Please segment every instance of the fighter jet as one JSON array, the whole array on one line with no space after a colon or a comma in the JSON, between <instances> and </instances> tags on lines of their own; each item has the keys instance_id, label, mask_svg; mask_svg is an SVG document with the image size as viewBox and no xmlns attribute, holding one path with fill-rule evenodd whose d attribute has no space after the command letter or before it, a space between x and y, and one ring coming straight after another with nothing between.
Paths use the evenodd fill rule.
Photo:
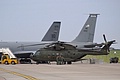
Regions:
<instances>
[{"instance_id":1,"label":"fighter jet","mask_svg":"<svg viewBox=\"0 0 120 80\"><path fill-rule=\"evenodd\" d=\"M115 41L115 40L107 42L105 35L103 35L105 42L106 43L96 44L98 43L93 43L94 36L96 23L97 18L98 17L96 16L100 14L90 14L85 24L79 34L73 41L69 42L63 42L59 41L55 42L49 44L43 48L41 48L37 51L36 52L35 54L31 55L31 58L38 63L42 62L43 61L56 61L57 56L62 56L64 58L64 62L68 62L66 63L70 64L74 61L78 61L83 57L87 55L107 55L109 52L109 48ZM35 44L33 45L30 46L41 45L43 44L41 44Z\"/></svg>"},{"instance_id":2,"label":"fighter jet","mask_svg":"<svg viewBox=\"0 0 120 80\"><path fill-rule=\"evenodd\" d=\"M49 43L54 41L58 41L60 28L61 22L56 21L54 22L53 23L45 35L41 41L42 42L2 42L4 41L0 42L0 48L8 48L14 53L17 58L30 58L30 55L34 53L34 52L40 48L40 46L25 47L23 46L25 45L36 44L40 43L38 44L42 43L46 43L49 42Z\"/></svg>"}]
</instances>

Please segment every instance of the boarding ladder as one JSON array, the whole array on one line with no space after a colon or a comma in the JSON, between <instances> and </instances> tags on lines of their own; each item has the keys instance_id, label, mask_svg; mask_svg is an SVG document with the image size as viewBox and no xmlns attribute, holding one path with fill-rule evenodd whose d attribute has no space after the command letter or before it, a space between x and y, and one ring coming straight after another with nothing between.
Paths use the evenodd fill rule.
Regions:
<instances>
[{"instance_id":1,"label":"boarding ladder","mask_svg":"<svg viewBox=\"0 0 120 80\"><path fill-rule=\"evenodd\" d=\"M1 52L4 54L8 54L10 57L11 58L16 58L14 54L13 54L9 48L1 48L0 51Z\"/></svg>"}]
</instances>

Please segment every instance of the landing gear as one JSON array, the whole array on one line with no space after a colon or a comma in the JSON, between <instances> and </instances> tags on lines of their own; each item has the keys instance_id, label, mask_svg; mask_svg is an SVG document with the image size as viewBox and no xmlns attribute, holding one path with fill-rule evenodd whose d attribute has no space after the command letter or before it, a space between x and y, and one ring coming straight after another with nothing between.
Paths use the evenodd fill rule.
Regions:
<instances>
[{"instance_id":1,"label":"landing gear","mask_svg":"<svg viewBox=\"0 0 120 80\"><path fill-rule=\"evenodd\" d=\"M68 61L67 64L72 64L72 62L70 61Z\"/></svg>"},{"instance_id":2,"label":"landing gear","mask_svg":"<svg viewBox=\"0 0 120 80\"><path fill-rule=\"evenodd\" d=\"M48 64L48 61L37 61L36 64Z\"/></svg>"},{"instance_id":3,"label":"landing gear","mask_svg":"<svg viewBox=\"0 0 120 80\"><path fill-rule=\"evenodd\" d=\"M65 60L63 63L64 64L66 64Z\"/></svg>"},{"instance_id":4,"label":"landing gear","mask_svg":"<svg viewBox=\"0 0 120 80\"><path fill-rule=\"evenodd\" d=\"M41 63L40 62L36 62L37 65Z\"/></svg>"},{"instance_id":5,"label":"landing gear","mask_svg":"<svg viewBox=\"0 0 120 80\"><path fill-rule=\"evenodd\" d=\"M30 59L24 58L26 59L20 59L20 63L23 64L32 64L31 61L31 59Z\"/></svg>"}]
</instances>

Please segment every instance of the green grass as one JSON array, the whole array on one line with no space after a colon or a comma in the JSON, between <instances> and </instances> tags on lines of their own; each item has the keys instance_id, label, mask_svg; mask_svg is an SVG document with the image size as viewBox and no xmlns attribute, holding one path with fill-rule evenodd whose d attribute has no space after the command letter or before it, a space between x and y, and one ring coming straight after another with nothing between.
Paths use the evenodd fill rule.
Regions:
<instances>
[{"instance_id":1,"label":"green grass","mask_svg":"<svg viewBox=\"0 0 120 80\"><path fill-rule=\"evenodd\" d=\"M110 58L114 57L118 57L119 59L119 63L120 61L120 50L112 50L111 49L110 54L106 55L88 55L83 58L87 59L86 58L88 59L91 58L100 59L98 60L103 60L105 62L109 63L110 62ZM114 53L115 52L117 53Z\"/></svg>"}]
</instances>

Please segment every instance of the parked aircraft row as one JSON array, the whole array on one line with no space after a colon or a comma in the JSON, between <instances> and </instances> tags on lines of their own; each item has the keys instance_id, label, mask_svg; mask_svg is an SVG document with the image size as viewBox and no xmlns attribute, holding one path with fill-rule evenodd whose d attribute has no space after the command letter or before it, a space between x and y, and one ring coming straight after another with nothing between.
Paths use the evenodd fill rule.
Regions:
<instances>
[{"instance_id":1,"label":"parked aircraft row","mask_svg":"<svg viewBox=\"0 0 120 80\"><path fill-rule=\"evenodd\" d=\"M41 42L43 43L38 42L26 43L25 42L19 43L18 42L14 43L10 42L6 43L2 43L1 41L0 46L1 48L5 47L9 47L14 53L18 58L27 58L31 57L32 59L38 63L43 62L52 61L56 61L57 56L62 56L64 58L64 62L68 62L66 63L70 64L74 61L78 61L83 57L87 55L107 55L109 52L109 48L115 41L116 40L108 41L107 42L105 35L103 35L103 37L105 41L105 43L97 44L98 43L93 43L95 30L96 25L96 21L99 14L90 14L87 20L79 34L73 41L69 42L64 42L58 41L60 26L61 22L54 22L51 27L48 31L45 36L42 40L43 41L48 41L46 42ZM33 51L37 51L35 53L31 55L27 53L33 53Z\"/></svg>"},{"instance_id":2,"label":"parked aircraft row","mask_svg":"<svg viewBox=\"0 0 120 80\"><path fill-rule=\"evenodd\" d=\"M24 47L24 45L36 44L40 43L38 44L43 43L45 43L54 41L58 41L59 34L61 22L56 22L58 21L54 22L53 23L45 35L41 41L42 42L0 42L0 48L8 48L14 53L17 58L22 58L23 61L24 59L28 61L26 58L30 58L31 53L32 54L42 46L37 45L39 46L29 47ZM1 53L0 56L1 58Z\"/></svg>"},{"instance_id":3,"label":"parked aircraft row","mask_svg":"<svg viewBox=\"0 0 120 80\"><path fill-rule=\"evenodd\" d=\"M39 49L35 54L31 55L31 58L35 61L39 63L42 61L56 61L56 59L58 56L62 56L64 62L70 64L74 61L78 61L82 58L87 55L105 55L109 54L109 48L115 41L116 40L108 41L107 42L105 35L103 35L103 37L105 41L105 43L97 44L98 43L93 43L94 36L96 23L97 17L100 14L90 14L87 20L79 34L73 41L69 42L63 42L59 41L51 43L49 43L46 47L42 48ZM32 46L41 45L43 44L36 44L32 45L26 45L28 46Z\"/></svg>"}]
</instances>

